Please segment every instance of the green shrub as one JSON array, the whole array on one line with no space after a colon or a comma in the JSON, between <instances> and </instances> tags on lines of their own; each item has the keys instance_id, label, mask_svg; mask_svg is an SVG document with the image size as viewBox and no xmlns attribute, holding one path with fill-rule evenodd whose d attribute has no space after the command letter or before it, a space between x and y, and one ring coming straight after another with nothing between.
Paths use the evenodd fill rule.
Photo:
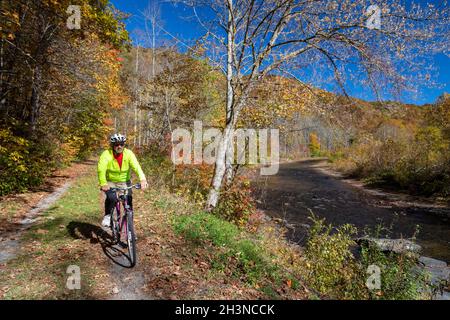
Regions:
<instances>
[{"instance_id":1,"label":"green shrub","mask_svg":"<svg viewBox=\"0 0 450 320\"><path fill-rule=\"evenodd\" d=\"M324 219L319 219L313 215L311 218L313 223L307 243L305 252L306 258L307 278L310 285L320 293L340 299L352 298L355 299L361 298L364 292L364 288L356 281L360 275L360 270L349 248L354 244L352 238L356 233L356 228L348 224L334 230L331 225L326 225Z\"/></svg>"},{"instance_id":2,"label":"green shrub","mask_svg":"<svg viewBox=\"0 0 450 320\"><path fill-rule=\"evenodd\" d=\"M20 122L12 118L2 123L0 131L0 195L16 192L22 192L32 187L42 184L46 175L50 174L54 169L68 165L75 160L83 160L90 156L104 138L107 129L103 121L106 115L99 106L94 96L80 97L79 102L75 102L73 107L75 111L68 121L60 121L50 127L45 127L45 124L37 127L33 133L27 131L28 124Z\"/></svg>"},{"instance_id":3,"label":"green shrub","mask_svg":"<svg viewBox=\"0 0 450 320\"><path fill-rule=\"evenodd\" d=\"M173 170L173 165L170 159L167 155L165 151L159 147L156 143L151 143L148 147L139 154L139 160L143 170L148 178L154 183L165 185L170 185L172 180Z\"/></svg>"},{"instance_id":4,"label":"green shrub","mask_svg":"<svg viewBox=\"0 0 450 320\"><path fill-rule=\"evenodd\" d=\"M45 176L53 169L54 165L51 159L51 154L48 153L48 147L15 135L10 128L0 129L0 195L4 195L15 192L22 192L31 187L41 184Z\"/></svg>"},{"instance_id":5,"label":"green shrub","mask_svg":"<svg viewBox=\"0 0 450 320\"><path fill-rule=\"evenodd\" d=\"M337 161L342 159L345 158L345 154L343 150L342 149L332 152L328 151L323 154L326 158L327 157L330 162L333 163L337 162Z\"/></svg>"},{"instance_id":6,"label":"green shrub","mask_svg":"<svg viewBox=\"0 0 450 320\"><path fill-rule=\"evenodd\" d=\"M361 261L363 270L367 270L368 266L375 265L379 267L381 272L381 286L380 290L368 290L369 299L396 300L402 300L423 299L429 285L426 277L424 273L419 271L417 264L417 259L411 255L403 254L399 254L392 252L387 253L381 252L377 246L363 246L361 250Z\"/></svg>"},{"instance_id":7,"label":"green shrub","mask_svg":"<svg viewBox=\"0 0 450 320\"><path fill-rule=\"evenodd\" d=\"M306 248L306 267L308 271L308 284L321 293L337 299L388 299L393 300L416 299L423 299L431 289L427 277L417 266L417 259L414 255L406 253L384 253L378 247L366 243L360 249L360 259L356 259L352 252L355 242L351 239L357 232L354 226L346 225L335 229L330 225L325 225L324 221L312 215L313 224ZM380 268L380 288L371 290L366 285L369 276L368 267L374 265ZM366 230L374 237L379 237L382 231L388 231L392 228L377 226L374 231Z\"/></svg>"},{"instance_id":8,"label":"green shrub","mask_svg":"<svg viewBox=\"0 0 450 320\"><path fill-rule=\"evenodd\" d=\"M230 246L239 233L238 228L234 225L205 212L200 212L193 215L185 215L177 216L174 221L174 229L179 234L183 234L187 239L201 242L203 241L210 240L215 246Z\"/></svg>"}]
</instances>

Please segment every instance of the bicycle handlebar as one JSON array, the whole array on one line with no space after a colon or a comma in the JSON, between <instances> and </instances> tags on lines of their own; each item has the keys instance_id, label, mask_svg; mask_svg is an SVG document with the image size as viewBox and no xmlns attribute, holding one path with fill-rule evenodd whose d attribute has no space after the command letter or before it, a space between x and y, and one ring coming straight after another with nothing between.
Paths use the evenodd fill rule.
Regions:
<instances>
[{"instance_id":1,"label":"bicycle handlebar","mask_svg":"<svg viewBox=\"0 0 450 320\"><path fill-rule=\"evenodd\" d=\"M108 190L115 191L125 191L133 188L140 189L141 189L141 185L139 182L138 184L132 185L128 187L120 188L117 187L111 188Z\"/></svg>"}]
</instances>

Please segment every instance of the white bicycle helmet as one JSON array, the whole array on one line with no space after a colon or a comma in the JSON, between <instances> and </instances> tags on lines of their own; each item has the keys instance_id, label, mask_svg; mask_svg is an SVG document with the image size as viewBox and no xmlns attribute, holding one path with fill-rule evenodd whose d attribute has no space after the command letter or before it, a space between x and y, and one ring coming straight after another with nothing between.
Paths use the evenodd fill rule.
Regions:
<instances>
[{"instance_id":1,"label":"white bicycle helmet","mask_svg":"<svg viewBox=\"0 0 450 320\"><path fill-rule=\"evenodd\" d=\"M115 133L117 134L113 134L110 138L110 143L112 144L116 144L114 143L120 142L125 143L126 141L126 137L123 135L119 133Z\"/></svg>"}]
</instances>

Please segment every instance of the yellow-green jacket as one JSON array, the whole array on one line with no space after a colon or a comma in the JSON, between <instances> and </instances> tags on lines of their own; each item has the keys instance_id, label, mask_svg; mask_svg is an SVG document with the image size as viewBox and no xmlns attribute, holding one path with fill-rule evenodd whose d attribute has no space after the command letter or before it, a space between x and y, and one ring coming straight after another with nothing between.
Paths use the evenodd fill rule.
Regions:
<instances>
[{"instance_id":1,"label":"yellow-green jacket","mask_svg":"<svg viewBox=\"0 0 450 320\"><path fill-rule=\"evenodd\" d=\"M120 169L118 162L114 157L112 149L106 150L102 153L99 159L97 168L98 174L99 185L102 186L107 185L107 182L126 182L130 180L131 176L131 168L136 173L138 177L141 181L146 179L141 167L135 155L130 149L124 148L123 153L122 165Z\"/></svg>"}]
</instances>

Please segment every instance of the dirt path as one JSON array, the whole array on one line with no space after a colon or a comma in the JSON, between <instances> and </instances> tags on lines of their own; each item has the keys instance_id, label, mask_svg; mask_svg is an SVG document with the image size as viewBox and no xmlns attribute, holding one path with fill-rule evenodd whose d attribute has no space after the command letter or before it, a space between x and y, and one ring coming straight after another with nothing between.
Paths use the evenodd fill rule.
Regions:
<instances>
[{"instance_id":1,"label":"dirt path","mask_svg":"<svg viewBox=\"0 0 450 320\"><path fill-rule=\"evenodd\" d=\"M148 282L148 277L144 273L138 265L133 269L125 269L117 264L111 262L111 275L116 281L116 285L113 289L113 296L111 296L111 299L118 300L153 300L154 298L144 291Z\"/></svg>"},{"instance_id":2,"label":"dirt path","mask_svg":"<svg viewBox=\"0 0 450 320\"><path fill-rule=\"evenodd\" d=\"M127 250L117 244L113 245L108 245L103 247L104 255L104 259L108 258L107 262L110 280L112 278L115 284L111 291L111 295L108 299L115 300L154 300L155 298L147 289L147 285L151 276L151 272L148 270L144 270L143 265L138 261L137 265L132 268L129 268L130 263ZM138 250L138 254L142 253L144 250ZM143 249L139 247L140 243L137 243L138 249ZM142 260L141 257L138 256L138 260Z\"/></svg>"},{"instance_id":3,"label":"dirt path","mask_svg":"<svg viewBox=\"0 0 450 320\"><path fill-rule=\"evenodd\" d=\"M365 226L373 227L380 223L393 227L391 237L396 238L410 238L414 233L417 225L421 226L417 239L418 243L423 246L425 255L450 262L450 208L431 203L415 202L399 195L395 197L377 190L369 190L352 181L345 181L337 175L332 175L324 160L311 160L280 164L278 175L263 177L258 177L255 183L256 195L259 200L258 206L272 216L287 220L292 227L289 236L292 240L302 243L305 239L306 232L310 222L308 218L311 210L318 216L335 225L350 223L363 230Z\"/></svg>"}]
</instances>

